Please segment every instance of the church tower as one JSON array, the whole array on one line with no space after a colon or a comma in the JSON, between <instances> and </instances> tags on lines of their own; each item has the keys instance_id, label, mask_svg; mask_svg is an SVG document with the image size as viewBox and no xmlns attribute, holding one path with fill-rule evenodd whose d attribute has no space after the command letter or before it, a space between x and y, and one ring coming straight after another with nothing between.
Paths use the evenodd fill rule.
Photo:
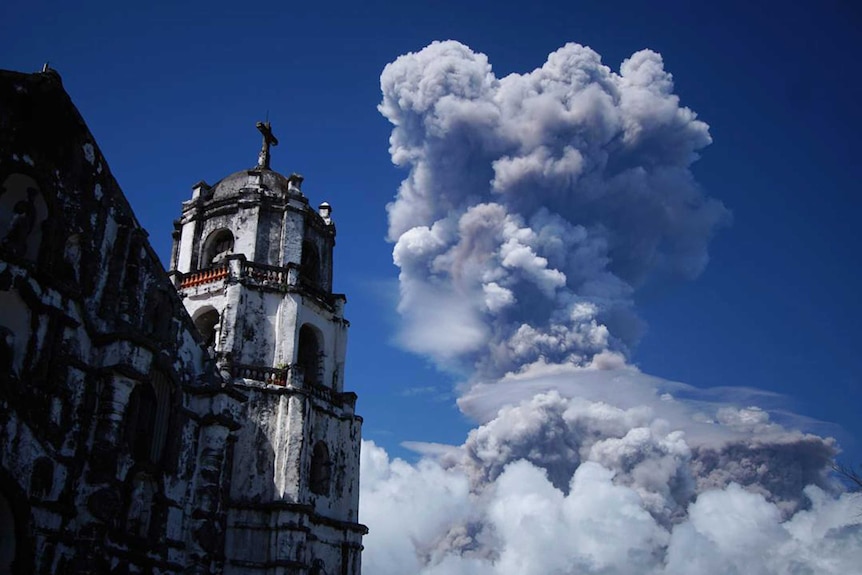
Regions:
<instances>
[{"instance_id":1,"label":"church tower","mask_svg":"<svg viewBox=\"0 0 862 575\"><path fill-rule=\"evenodd\" d=\"M345 296L332 292L332 266L336 232L331 206L324 202L313 210L302 190L303 177L293 173L288 178L270 169L270 148L278 143L268 123L257 123L264 141L255 167L233 173L212 186L202 181L194 186L191 199L183 203L181 218L175 222L171 277L226 386L240 397L241 414L231 414L241 425L225 438L226 446L213 446L213 457L222 452L227 461L213 463L212 469L229 473L229 493L210 494L227 502L227 525L209 527L225 530L225 574L359 574L362 535L368 530L358 522L360 419L354 412L356 394L344 391L343 373L349 322L343 316Z\"/></svg>"}]
</instances>

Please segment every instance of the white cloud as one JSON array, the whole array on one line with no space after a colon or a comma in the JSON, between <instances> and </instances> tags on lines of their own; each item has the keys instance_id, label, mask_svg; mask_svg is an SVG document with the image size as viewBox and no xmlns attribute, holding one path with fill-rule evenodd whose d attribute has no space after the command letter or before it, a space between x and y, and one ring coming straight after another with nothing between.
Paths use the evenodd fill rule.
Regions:
<instances>
[{"instance_id":1,"label":"white cloud","mask_svg":"<svg viewBox=\"0 0 862 575\"><path fill-rule=\"evenodd\" d=\"M720 574L853 573L862 558L862 526L858 512L862 496L846 494L836 498L813 486L805 490L810 507L785 520L780 507L732 482L723 488L703 492L687 505L687 513L668 526L647 510L638 489L617 482L615 472L594 461L583 462L574 473L565 491L553 486L543 469L524 460L511 461L497 478L470 492L466 475L456 467L445 468L427 459L414 467L397 460L390 463L375 445L365 442L362 448L380 460L374 466L363 457L361 519L371 526L363 559L365 572L411 574L472 573L502 575L561 573L639 574Z\"/></svg>"},{"instance_id":2,"label":"white cloud","mask_svg":"<svg viewBox=\"0 0 862 575\"><path fill-rule=\"evenodd\" d=\"M375 527L365 538L366 549L363 554L366 571L378 574L403 575L407 573L418 573L428 558L422 555L431 552L434 544L445 535L452 524L463 520L470 511L469 485L466 476L446 471L431 460L424 460L414 467L398 459L390 461L386 453L372 442L363 440L361 459L361 485L360 512L362 520Z\"/></svg>"}]
</instances>

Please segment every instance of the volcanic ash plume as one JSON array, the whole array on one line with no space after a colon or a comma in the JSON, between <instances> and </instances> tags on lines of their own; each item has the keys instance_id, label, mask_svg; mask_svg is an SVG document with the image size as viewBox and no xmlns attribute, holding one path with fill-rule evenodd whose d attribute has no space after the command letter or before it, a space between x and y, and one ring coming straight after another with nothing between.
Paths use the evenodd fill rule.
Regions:
<instances>
[{"instance_id":1,"label":"volcanic ash plume","mask_svg":"<svg viewBox=\"0 0 862 575\"><path fill-rule=\"evenodd\" d=\"M486 57L456 42L442 42L399 58L383 71L381 112L394 126L389 146L393 161L409 171L388 211L394 260L400 269L401 343L467 378L458 406L480 424L459 447L411 444L426 456L416 465L394 460L370 441L363 445L361 518L372 530L366 540L365 569L374 574L689 573L848 573L862 565L862 500L852 494L839 495L825 473L837 449L832 440L791 430L772 421L765 410L642 373L626 359L641 330L632 306L633 293L645 283L662 277L693 278L707 265L709 238L730 219L727 209L701 191L689 168L710 140L708 126L680 103L659 53L639 51L612 72L591 49L570 43L552 54L539 70L496 78ZM754 390L735 390L735 399L757 396Z\"/></svg>"},{"instance_id":2,"label":"volcanic ash plume","mask_svg":"<svg viewBox=\"0 0 862 575\"><path fill-rule=\"evenodd\" d=\"M689 169L699 150L711 142L707 125L680 104L658 53L641 51L623 63L619 76L603 65L595 51L571 44L550 55L545 65L529 74L496 79L486 58L455 42L445 42L402 57L386 67L381 78L383 101L379 108L394 126L389 147L394 162L411 170L388 209L395 261L401 270L401 310L405 323L402 340L406 346L445 362L495 376L541 358L583 364L605 349L624 351L638 330L630 310L632 292L651 275L697 276L707 262L707 243L716 228L730 219L721 203L704 197Z\"/></svg>"}]
</instances>

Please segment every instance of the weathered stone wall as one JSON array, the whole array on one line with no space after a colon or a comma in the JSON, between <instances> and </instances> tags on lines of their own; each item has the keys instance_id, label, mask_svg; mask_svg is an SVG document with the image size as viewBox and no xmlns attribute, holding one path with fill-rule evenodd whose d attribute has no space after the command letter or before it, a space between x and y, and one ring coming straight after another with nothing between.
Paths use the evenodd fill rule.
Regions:
<instances>
[{"instance_id":1,"label":"weathered stone wall","mask_svg":"<svg viewBox=\"0 0 862 575\"><path fill-rule=\"evenodd\" d=\"M268 169L236 172L213 186L198 184L175 226L171 274L165 273L91 135L53 71L36 74L0 73L0 527L15 534L14 542L0 549L0 573L319 573L359 574L363 526L357 523L360 419L354 412L356 394L342 392L348 323L343 316L344 296L331 293L334 224L310 208L297 176L285 177ZM230 229L229 241L211 233Z\"/></svg>"},{"instance_id":2,"label":"weathered stone wall","mask_svg":"<svg viewBox=\"0 0 862 575\"><path fill-rule=\"evenodd\" d=\"M297 388L287 387L277 390L251 382L241 388L249 398L243 420L253 423L239 431L232 475L227 550L231 573L262 573L276 565L310 566L318 562L329 572L358 574L359 556L364 527L357 523L359 475L357 452L361 421L354 417L351 409L344 410ZM322 485L313 484L322 478L313 471L315 447L320 443L325 444L328 453Z\"/></svg>"},{"instance_id":3,"label":"weathered stone wall","mask_svg":"<svg viewBox=\"0 0 862 575\"><path fill-rule=\"evenodd\" d=\"M226 460L230 458L230 431L236 428L242 397L221 387L192 323L89 132L64 90L58 75L50 71L31 75L0 71L0 341L0 498L15 502L15 573L77 573L180 572L195 563L206 572L222 569L226 505L221 493L227 488Z\"/></svg>"}]
</instances>

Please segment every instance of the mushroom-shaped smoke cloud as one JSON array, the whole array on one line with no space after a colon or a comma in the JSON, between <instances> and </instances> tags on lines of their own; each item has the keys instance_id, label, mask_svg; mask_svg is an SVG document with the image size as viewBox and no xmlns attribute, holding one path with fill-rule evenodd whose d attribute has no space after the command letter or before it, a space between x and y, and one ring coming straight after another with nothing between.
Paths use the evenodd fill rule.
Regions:
<instances>
[{"instance_id":1,"label":"mushroom-shaped smoke cloud","mask_svg":"<svg viewBox=\"0 0 862 575\"><path fill-rule=\"evenodd\" d=\"M836 493L825 472L836 449L833 441L777 425L764 410L719 400L717 395L643 374L627 360L640 331L632 296L649 279L661 276L693 278L707 265L709 239L730 217L723 204L704 195L690 168L710 139L708 126L680 102L659 54L646 50L634 54L613 73L592 49L570 43L549 56L546 64L530 73L496 78L487 57L451 40L399 57L383 71L381 113L394 125L389 147L394 163L409 170L389 211L389 236L400 275L401 343L467 378L458 405L481 424L458 447L412 445L427 455L416 465L392 460L370 441L363 445L361 519L371 527L364 558L366 569L375 574L718 573L852 572L862 561L861 500ZM737 390L734 396L752 398L753 391Z\"/></svg>"},{"instance_id":2,"label":"mushroom-shaped smoke cloud","mask_svg":"<svg viewBox=\"0 0 862 575\"><path fill-rule=\"evenodd\" d=\"M642 50L623 63L620 75L612 72L591 49L571 43L550 55L545 65L529 74L495 78L486 57L456 42L443 42L402 57L386 67L381 78L383 101L379 109L394 124L390 150L394 162L411 170L388 209L395 261L401 270L401 310L405 323L402 340L407 347L461 367L477 368L484 375L496 376L540 358L584 364L604 350L624 352L638 330L631 309L632 292L653 274L695 277L707 263L707 243L716 229L730 219L722 203L705 197L689 171L699 150L711 142L707 125L680 104L659 54Z\"/></svg>"}]
</instances>

